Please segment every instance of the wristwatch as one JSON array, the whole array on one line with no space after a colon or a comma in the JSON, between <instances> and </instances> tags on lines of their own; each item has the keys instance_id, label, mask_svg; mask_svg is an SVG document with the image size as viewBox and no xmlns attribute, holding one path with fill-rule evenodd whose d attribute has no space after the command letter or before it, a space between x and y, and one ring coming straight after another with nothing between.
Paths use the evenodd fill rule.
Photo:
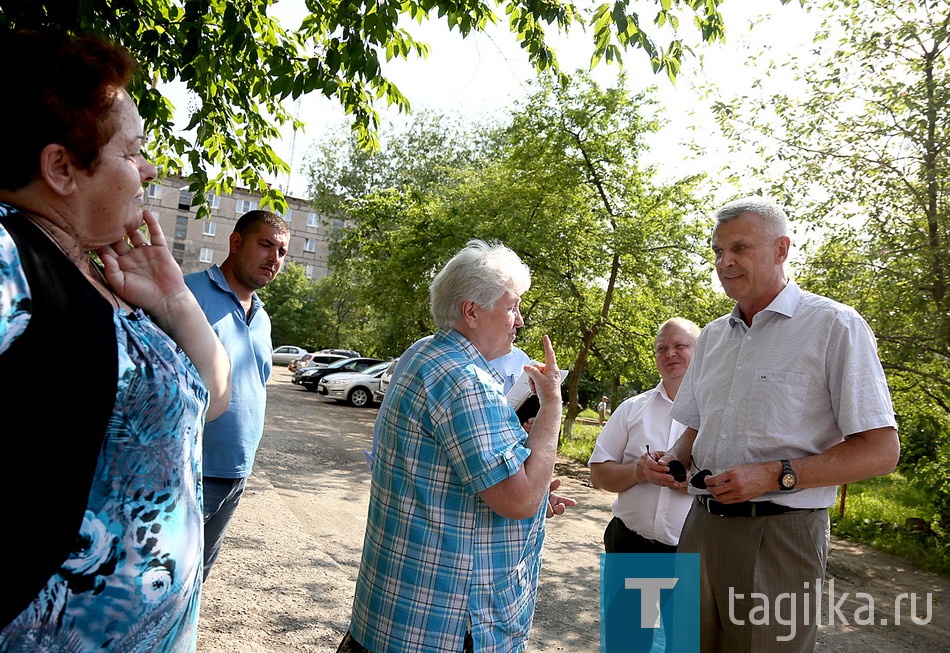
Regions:
<instances>
[{"instance_id":1,"label":"wristwatch","mask_svg":"<svg viewBox=\"0 0 950 653\"><path fill-rule=\"evenodd\" d=\"M779 478L780 490L785 491L793 490L797 483L797 477L788 459L781 459L782 471Z\"/></svg>"}]
</instances>

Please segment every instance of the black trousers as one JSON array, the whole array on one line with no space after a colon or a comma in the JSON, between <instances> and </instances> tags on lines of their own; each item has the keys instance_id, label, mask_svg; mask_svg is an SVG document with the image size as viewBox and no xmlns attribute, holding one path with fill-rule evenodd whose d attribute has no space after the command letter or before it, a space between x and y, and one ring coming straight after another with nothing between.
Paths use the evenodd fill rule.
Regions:
<instances>
[{"instance_id":1,"label":"black trousers","mask_svg":"<svg viewBox=\"0 0 950 653\"><path fill-rule=\"evenodd\" d=\"M608 524L604 534L605 553L677 553L677 547L645 538L627 527L620 518L614 517ZM665 646L670 645L672 635L671 629L675 628L675 617L670 600L671 592L661 593L661 609L665 612L664 623ZM645 653L653 647L649 646L642 652ZM661 631L657 631L654 637L659 637Z\"/></svg>"},{"instance_id":2,"label":"black trousers","mask_svg":"<svg viewBox=\"0 0 950 653\"><path fill-rule=\"evenodd\" d=\"M347 631L342 641L337 650L337 653L373 653L354 640L349 631ZM473 653L473 640L471 632L466 632L462 653Z\"/></svg>"},{"instance_id":3,"label":"black trousers","mask_svg":"<svg viewBox=\"0 0 950 653\"><path fill-rule=\"evenodd\" d=\"M620 518L614 517L608 524L604 534L605 552L610 553L676 553L677 547L645 538L627 527Z\"/></svg>"}]
</instances>

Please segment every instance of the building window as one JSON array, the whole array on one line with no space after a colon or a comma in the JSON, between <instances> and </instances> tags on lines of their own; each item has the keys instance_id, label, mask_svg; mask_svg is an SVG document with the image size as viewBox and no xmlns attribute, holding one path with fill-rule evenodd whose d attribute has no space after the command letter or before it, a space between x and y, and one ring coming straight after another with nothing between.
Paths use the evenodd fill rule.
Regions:
<instances>
[{"instance_id":1,"label":"building window","mask_svg":"<svg viewBox=\"0 0 950 653\"><path fill-rule=\"evenodd\" d=\"M290 223L292 219L293 210L288 207L285 212L278 213L286 222Z\"/></svg>"},{"instance_id":2,"label":"building window","mask_svg":"<svg viewBox=\"0 0 950 653\"><path fill-rule=\"evenodd\" d=\"M257 203L253 201L249 200L236 200L236 213L243 214L253 210L257 210Z\"/></svg>"},{"instance_id":3,"label":"building window","mask_svg":"<svg viewBox=\"0 0 950 653\"><path fill-rule=\"evenodd\" d=\"M216 223L207 219L203 224L202 234L206 236L214 236L216 231Z\"/></svg>"},{"instance_id":4,"label":"building window","mask_svg":"<svg viewBox=\"0 0 950 653\"><path fill-rule=\"evenodd\" d=\"M314 212L310 212L307 216L307 227L319 227L319 218L318 214Z\"/></svg>"},{"instance_id":5,"label":"building window","mask_svg":"<svg viewBox=\"0 0 950 653\"><path fill-rule=\"evenodd\" d=\"M180 189L179 194L178 208L184 210L190 210L193 196L193 193L187 190L187 186Z\"/></svg>"},{"instance_id":6,"label":"building window","mask_svg":"<svg viewBox=\"0 0 950 653\"><path fill-rule=\"evenodd\" d=\"M218 209L220 205L220 198L216 193L210 192L206 194L207 200L211 209Z\"/></svg>"},{"instance_id":7,"label":"building window","mask_svg":"<svg viewBox=\"0 0 950 653\"><path fill-rule=\"evenodd\" d=\"M162 185L155 183L153 183L148 185L146 193L149 199L158 199L161 197L162 189Z\"/></svg>"},{"instance_id":8,"label":"building window","mask_svg":"<svg viewBox=\"0 0 950 653\"><path fill-rule=\"evenodd\" d=\"M305 267L305 274L306 278L311 279L313 279L314 271L314 266L311 264L307 264Z\"/></svg>"},{"instance_id":9,"label":"building window","mask_svg":"<svg viewBox=\"0 0 950 653\"><path fill-rule=\"evenodd\" d=\"M190 216L183 216L179 215L176 219L175 230L174 236L176 240L182 240L186 239L187 235L188 224L190 220Z\"/></svg>"},{"instance_id":10,"label":"building window","mask_svg":"<svg viewBox=\"0 0 950 653\"><path fill-rule=\"evenodd\" d=\"M200 250L199 261L202 263L212 263L213 249L209 248L201 248Z\"/></svg>"},{"instance_id":11,"label":"building window","mask_svg":"<svg viewBox=\"0 0 950 653\"><path fill-rule=\"evenodd\" d=\"M316 251L316 240L309 238L305 240L304 251L307 252L312 253Z\"/></svg>"},{"instance_id":12,"label":"building window","mask_svg":"<svg viewBox=\"0 0 950 653\"><path fill-rule=\"evenodd\" d=\"M180 267L183 263L185 254L185 247L184 243L176 242L172 246L172 251L173 257Z\"/></svg>"}]
</instances>

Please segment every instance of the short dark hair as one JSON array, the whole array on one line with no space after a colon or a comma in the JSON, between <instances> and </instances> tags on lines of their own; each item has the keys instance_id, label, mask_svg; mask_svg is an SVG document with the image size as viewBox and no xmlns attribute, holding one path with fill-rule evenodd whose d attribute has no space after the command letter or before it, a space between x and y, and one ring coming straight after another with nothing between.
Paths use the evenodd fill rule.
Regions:
<instances>
[{"instance_id":1,"label":"short dark hair","mask_svg":"<svg viewBox=\"0 0 950 653\"><path fill-rule=\"evenodd\" d=\"M272 212L261 210L252 210L241 216L235 225L233 232L245 236L260 224L265 224L272 227L281 234L289 234L290 230L289 224L277 214Z\"/></svg>"},{"instance_id":2,"label":"short dark hair","mask_svg":"<svg viewBox=\"0 0 950 653\"><path fill-rule=\"evenodd\" d=\"M30 30L0 34L0 86L9 96L0 106L0 126L4 151L0 161L0 188L16 190L30 183L40 172L40 154L47 145L54 143L65 146L76 168L94 170L102 147L111 139L117 127L111 111L119 91L126 88L137 66L136 61L126 49L100 37Z\"/></svg>"}]
</instances>

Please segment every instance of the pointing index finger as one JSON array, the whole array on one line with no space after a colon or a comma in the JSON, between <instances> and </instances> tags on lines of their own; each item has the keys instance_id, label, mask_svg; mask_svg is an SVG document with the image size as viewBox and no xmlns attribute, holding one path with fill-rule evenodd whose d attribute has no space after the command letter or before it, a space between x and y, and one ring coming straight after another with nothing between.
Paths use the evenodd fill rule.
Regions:
<instances>
[{"instance_id":1,"label":"pointing index finger","mask_svg":"<svg viewBox=\"0 0 950 653\"><path fill-rule=\"evenodd\" d=\"M546 333L543 337L543 344L545 352L545 361L544 372L546 373L552 369L559 371L554 350L549 336Z\"/></svg>"}]
</instances>

